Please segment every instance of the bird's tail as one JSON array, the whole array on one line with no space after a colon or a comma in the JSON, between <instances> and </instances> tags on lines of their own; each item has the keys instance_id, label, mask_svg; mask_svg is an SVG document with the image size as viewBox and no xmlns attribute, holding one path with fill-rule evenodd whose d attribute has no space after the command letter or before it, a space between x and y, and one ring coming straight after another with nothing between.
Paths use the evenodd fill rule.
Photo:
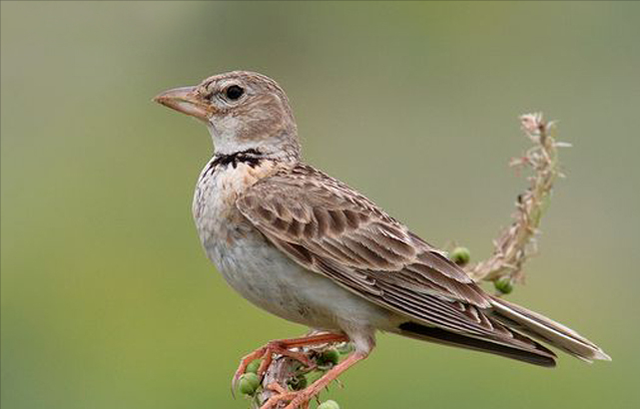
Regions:
<instances>
[{"instance_id":1,"label":"bird's tail","mask_svg":"<svg viewBox=\"0 0 640 409\"><path fill-rule=\"evenodd\" d=\"M594 360L605 360L610 361L611 359L605 352L592 342L570 329L546 317L522 307L508 302L496 297L492 298L493 311L492 318L493 318L504 325L538 340L549 344L587 362L591 362Z\"/></svg>"},{"instance_id":2,"label":"bird's tail","mask_svg":"<svg viewBox=\"0 0 640 409\"><path fill-rule=\"evenodd\" d=\"M554 353L538 343L514 331L506 329L510 335L508 338L500 339L496 337L482 337L467 335L409 321L401 324L396 332L403 336L460 348L493 354L539 366L552 367L556 365Z\"/></svg>"}]
</instances>

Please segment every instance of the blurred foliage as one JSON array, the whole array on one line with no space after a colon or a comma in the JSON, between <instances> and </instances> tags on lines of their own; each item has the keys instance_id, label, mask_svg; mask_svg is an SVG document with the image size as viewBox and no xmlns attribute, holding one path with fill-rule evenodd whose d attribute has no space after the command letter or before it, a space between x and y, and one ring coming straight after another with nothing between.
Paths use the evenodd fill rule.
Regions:
<instances>
[{"instance_id":1,"label":"blurred foliage","mask_svg":"<svg viewBox=\"0 0 640 409\"><path fill-rule=\"evenodd\" d=\"M470 247L478 260L488 253L499 227L505 225L522 182L506 164L527 145L518 129L517 115L537 109L558 120L560 137L575 147L562 153L569 178L561 181L542 227L541 254L526 267L530 282L510 298L568 324L602 345L614 361L590 366L566 357L553 372L498 358L381 334L373 357L343 377L348 389L332 388L331 396L345 408L423 407L438 408L637 408L640 404L637 376L640 359L635 350L640 341L635 302L640 284L637 244L640 173L635 166L639 144L637 120L640 103L640 5L632 2L404 3L15 2L1 2L1 308L1 404L4 409L246 408L246 400L232 401L228 385L239 356L269 339L298 335L306 330L257 310L230 290L203 255L191 221L190 202L195 179L213 150L203 126L150 102L163 89L196 83L206 76L233 69L257 70L277 79L287 90L297 116L307 160L363 191L429 241L443 246L451 239Z\"/></svg>"}]
</instances>

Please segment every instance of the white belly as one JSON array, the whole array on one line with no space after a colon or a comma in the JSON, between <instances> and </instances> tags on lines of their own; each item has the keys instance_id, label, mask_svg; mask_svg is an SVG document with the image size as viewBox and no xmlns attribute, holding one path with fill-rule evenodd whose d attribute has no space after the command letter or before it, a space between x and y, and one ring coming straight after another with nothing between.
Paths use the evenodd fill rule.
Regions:
<instances>
[{"instance_id":1,"label":"white belly","mask_svg":"<svg viewBox=\"0 0 640 409\"><path fill-rule=\"evenodd\" d=\"M306 270L260 238L243 238L231 246L210 243L205 246L208 255L231 286L244 297L256 305L282 318L318 329L340 329L351 321L355 323L368 323L379 318L381 312L380 308L342 288L331 280L317 273Z\"/></svg>"}]
</instances>

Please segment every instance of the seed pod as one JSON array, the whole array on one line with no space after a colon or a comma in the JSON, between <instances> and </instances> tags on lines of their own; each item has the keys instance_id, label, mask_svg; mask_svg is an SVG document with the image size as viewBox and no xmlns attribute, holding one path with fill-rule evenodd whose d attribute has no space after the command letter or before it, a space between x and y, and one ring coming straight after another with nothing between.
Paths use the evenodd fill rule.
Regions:
<instances>
[{"instance_id":1,"label":"seed pod","mask_svg":"<svg viewBox=\"0 0 640 409\"><path fill-rule=\"evenodd\" d=\"M253 373L257 374L258 369L261 364L262 360L258 359L257 359L253 361L246 367L245 373Z\"/></svg>"},{"instance_id":2,"label":"seed pod","mask_svg":"<svg viewBox=\"0 0 640 409\"><path fill-rule=\"evenodd\" d=\"M450 260L459 266L464 266L469 263L470 259L470 251L465 247L456 247L449 255Z\"/></svg>"},{"instance_id":3,"label":"seed pod","mask_svg":"<svg viewBox=\"0 0 640 409\"><path fill-rule=\"evenodd\" d=\"M253 373L245 373L240 377L239 384L239 388L240 393L247 395L252 396L254 395L257 389L260 384L260 379L257 374Z\"/></svg>"},{"instance_id":4,"label":"seed pod","mask_svg":"<svg viewBox=\"0 0 640 409\"><path fill-rule=\"evenodd\" d=\"M302 375L298 375L298 376L292 378L288 381L288 385L290 386L292 390L296 391L301 390L306 388L308 383L306 376Z\"/></svg>"},{"instance_id":5,"label":"seed pod","mask_svg":"<svg viewBox=\"0 0 640 409\"><path fill-rule=\"evenodd\" d=\"M324 402L317 407L317 409L340 409L338 403L333 400L329 400Z\"/></svg>"},{"instance_id":6,"label":"seed pod","mask_svg":"<svg viewBox=\"0 0 640 409\"><path fill-rule=\"evenodd\" d=\"M339 352L335 348L324 350L317 359L317 363L319 366L334 365L338 363L340 356Z\"/></svg>"},{"instance_id":7,"label":"seed pod","mask_svg":"<svg viewBox=\"0 0 640 409\"><path fill-rule=\"evenodd\" d=\"M513 290L513 285L512 281L510 277L505 276L498 279L498 280L494 281L494 285L497 290L501 293L504 294L508 294L512 292Z\"/></svg>"}]
</instances>

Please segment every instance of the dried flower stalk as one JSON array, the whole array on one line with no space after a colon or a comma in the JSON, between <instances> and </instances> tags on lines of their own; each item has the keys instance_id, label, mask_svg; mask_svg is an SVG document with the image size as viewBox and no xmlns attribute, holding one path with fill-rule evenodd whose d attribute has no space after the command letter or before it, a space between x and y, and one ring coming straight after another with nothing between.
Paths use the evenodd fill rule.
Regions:
<instances>
[{"instance_id":1,"label":"dried flower stalk","mask_svg":"<svg viewBox=\"0 0 640 409\"><path fill-rule=\"evenodd\" d=\"M557 142L553 134L555 122L544 122L541 113L522 115L520 119L522 128L526 135L534 144L522 157L513 159L509 165L520 168L529 167L534 173L528 178L530 185L526 191L518 196L516 203L516 211L513 216L514 220L511 226L503 230L500 236L494 242L494 252L488 259L470 266L466 270L471 277L477 281L484 280L489 281L508 280L512 283L518 283L523 281L524 277L522 268L527 259L537 252L537 238L542 215L548 202L555 180L563 175L560 170L558 155L558 148L569 144Z\"/></svg>"}]
</instances>

